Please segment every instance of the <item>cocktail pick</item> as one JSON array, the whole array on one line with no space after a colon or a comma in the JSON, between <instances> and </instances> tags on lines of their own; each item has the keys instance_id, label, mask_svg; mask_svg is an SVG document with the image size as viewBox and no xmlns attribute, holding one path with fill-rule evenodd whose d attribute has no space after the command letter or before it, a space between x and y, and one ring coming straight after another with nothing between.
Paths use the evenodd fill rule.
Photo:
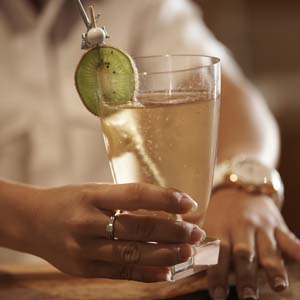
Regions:
<instances>
[{"instance_id":1,"label":"cocktail pick","mask_svg":"<svg viewBox=\"0 0 300 300\"><path fill-rule=\"evenodd\" d=\"M110 38L110 36L104 26L100 27L97 26L97 22L100 16L100 14L96 15L95 17L93 6L89 6L89 18L88 16L81 1L82 0L76 0L77 5L79 9L81 16L87 28L87 32L82 34L82 39L81 48L84 49L89 49L104 44L104 42L106 38Z\"/></svg>"}]
</instances>

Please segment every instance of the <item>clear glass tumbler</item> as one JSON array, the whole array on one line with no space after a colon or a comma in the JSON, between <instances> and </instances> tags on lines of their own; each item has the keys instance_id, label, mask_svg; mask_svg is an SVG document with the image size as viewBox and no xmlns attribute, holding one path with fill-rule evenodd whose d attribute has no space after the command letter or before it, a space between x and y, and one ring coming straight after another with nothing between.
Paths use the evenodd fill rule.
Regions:
<instances>
[{"instance_id":1,"label":"clear glass tumbler","mask_svg":"<svg viewBox=\"0 0 300 300\"><path fill-rule=\"evenodd\" d=\"M220 62L218 58L198 55L165 55L161 56L138 57L134 59L139 73L139 88L133 102L117 106L111 105L105 99L100 99L101 122L107 151L115 183L145 182L166 187L172 187L191 195L199 205L198 210L183 216L187 220L202 225L210 198L215 160L219 117L220 87ZM195 256L187 262L172 267L173 279L179 279L204 269L209 265L217 263L219 245L217 240L208 239L195 248ZM158 217L179 218L162 213L152 212Z\"/></svg>"}]
</instances>

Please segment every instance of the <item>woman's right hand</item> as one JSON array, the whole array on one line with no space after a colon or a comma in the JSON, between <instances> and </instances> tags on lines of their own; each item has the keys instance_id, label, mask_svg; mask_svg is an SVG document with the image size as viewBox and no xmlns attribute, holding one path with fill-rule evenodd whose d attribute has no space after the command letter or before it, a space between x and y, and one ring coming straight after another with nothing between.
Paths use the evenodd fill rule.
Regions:
<instances>
[{"instance_id":1,"label":"woman's right hand","mask_svg":"<svg viewBox=\"0 0 300 300\"><path fill-rule=\"evenodd\" d=\"M166 189L148 184L124 184L120 185L108 184L86 184L46 189L38 189L35 194L35 213L33 230L30 234L29 252L45 259L62 271L74 275L85 277L102 277L150 282L170 280L169 266L186 261L192 254L192 245L205 237L205 233L197 226L190 223L134 214L129 212L139 209L154 211L163 211L174 214L186 213L195 207L196 203L187 195L171 189ZM106 226L109 222L111 216L117 208L128 212L117 216L114 226L114 234L119 240L112 240L107 238ZM157 243L144 243L148 241Z\"/></svg>"}]
</instances>

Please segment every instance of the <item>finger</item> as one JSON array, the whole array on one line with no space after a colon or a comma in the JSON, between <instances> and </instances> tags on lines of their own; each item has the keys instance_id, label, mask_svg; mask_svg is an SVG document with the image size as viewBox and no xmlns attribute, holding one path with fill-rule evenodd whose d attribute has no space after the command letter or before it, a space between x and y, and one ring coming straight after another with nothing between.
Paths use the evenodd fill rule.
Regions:
<instances>
[{"instance_id":1,"label":"finger","mask_svg":"<svg viewBox=\"0 0 300 300\"><path fill-rule=\"evenodd\" d=\"M83 253L86 258L90 260L98 260L122 264L130 264L154 266L170 266L187 261L192 255L192 246L187 244L179 245L170 245L156 244L121 241L111 241L103 239L97 239L84 246Z\"/></svg>"},{"instance_id":2,"label":"finger","mask_svg":"<svg viewBox=\"0 0 300 300\"><path fill-rule=\"evenodd\" d=\"M233 253L234 267L236 276L237 288L238 294L240 299L258 299L257 274L257 261L255 258L255 228L246 225L239 228L234 231L232 236L233 248Z\"/></svg>"},{"instance_id":3,"label":"finger","mask_svg":"<svg viewBox=\"0 0 300 300\"><path fill-rule=\"evenodd\" d=\"M174 189L168 189L149 184L141 183L133 183L131 184L109 185L93 185L92 189L88 191L88 197L90 197L96 206L101 209L114 210L114 209L131 210L143 209L159 211L159 210L171 213L186 213L192 209L197 209L197 204L191 197L184 193L181 193Z\"/></svg>"},{"instance_id":4,"label":"finger","mask_svg":"<svg viewBox=\"0 0 300 300\"><path fill-rule=\"evenodd\" d=\"M207 273L209 290L210 295L213 300L223 300L227 299L228 293L228 276L230 264L231 245L228 239L221 239L221 244L218 264L210 268Z\"/></svg>"},{"instance_id":5,"label":"finger","mask_svg":"<svg viewBox=\"0 0 300 300\"><path fill-rule=\"evenodd\" d=\"M205 232L196 225L190 223L179 221L170 220L147 216L142 216L130 214L121 214L116 217L114 224L114 236L120 240L141 241L147 242L152 241L152 242L175 243L189 243L193 244L205 239ZM98 226L94 228L94 232L97 237L108 237L105 228L109 221L109 216L103 216L98 222Z\"/></svg>"},{"instance_id":6,"label":"finger","mask_svg":"<svg viewBox=\"0 0 300 300\"><path fill-rule=\"evenodd\" d=\"M300 242L298 238L290 231L286 228L282 229L277 228L275 232L275 236L277 241L280 248L283 253L288 255L288 257L299 262L300 262Z\"/></svg>"},{"instance_id":7,"label":"finger","mask_svg":"<svg viewBox=\"0 0 300 300\"><path fill-rule=\"evenodd\" d=\"M288 284L288 278L286 270L284 264L283 260L278 250L274 234L273 232L267 232L260 229L257 233L257 250L259 262L265 271L271 287L276 291L281 291L287 288Z\"/></svg>"},{"instance_id":8,"label":"finger","mask_svg":"<svg viewBox=\"0 0 300 300\"><path fill-rule=\"evenodd\" d=\"M166 267L151 267L132 265L123 265L105 262L93 261L84 266L80 276L92 278L104 278L119 279L141 281L146 282L150 282L171 281L172 276L170 270Z\"/></svg>"}]
</instances>

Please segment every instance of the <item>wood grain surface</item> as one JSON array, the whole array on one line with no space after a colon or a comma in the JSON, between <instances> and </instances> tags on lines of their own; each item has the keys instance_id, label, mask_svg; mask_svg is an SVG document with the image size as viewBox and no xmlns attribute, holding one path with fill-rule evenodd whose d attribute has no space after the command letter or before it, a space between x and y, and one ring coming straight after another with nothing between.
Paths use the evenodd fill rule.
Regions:
<instances>
[{"instance_id":1,"label":"wood grain surface","mask_svg":"<svg viewBox=\"0 0 300 300\"><path fill-rule=\"evenodd\" d=\"M206 278L204 274L198 274L173 283L144 283L132 281L101 279L85 279L73 277L61 273L51 266L46 265L4 265L0 266L0 299L3 300L94 300L140 300L169 298L206 288L207 284Z\"/></svg>"},{"instance_id":2,"label":"wood grain surface","mask_svg":"<svg viewBox=\"0 0 300 300\"><path fill-rule=\"evenodd\" d=\"M131 281L112 280L104 279L86 279L71 277L60 272L48 264L43 265L0 265L0 300L106 300L152 300L170 298L176 297L177 300L205 300L209 298L207 292L198 292L193 294L189 294L196 291L207 289L207 281L204 273L195 275L173 283L143 283ZM288 267L290 282L290 288L283 293L277 294L271 291L262 272L259 277L260 295L261 300L300 300L300 264L295 264ZM237 299L233 288L229 299ZM231 284L234 284L234 279L231 275Z\"/></svg>"}]
</instances>

